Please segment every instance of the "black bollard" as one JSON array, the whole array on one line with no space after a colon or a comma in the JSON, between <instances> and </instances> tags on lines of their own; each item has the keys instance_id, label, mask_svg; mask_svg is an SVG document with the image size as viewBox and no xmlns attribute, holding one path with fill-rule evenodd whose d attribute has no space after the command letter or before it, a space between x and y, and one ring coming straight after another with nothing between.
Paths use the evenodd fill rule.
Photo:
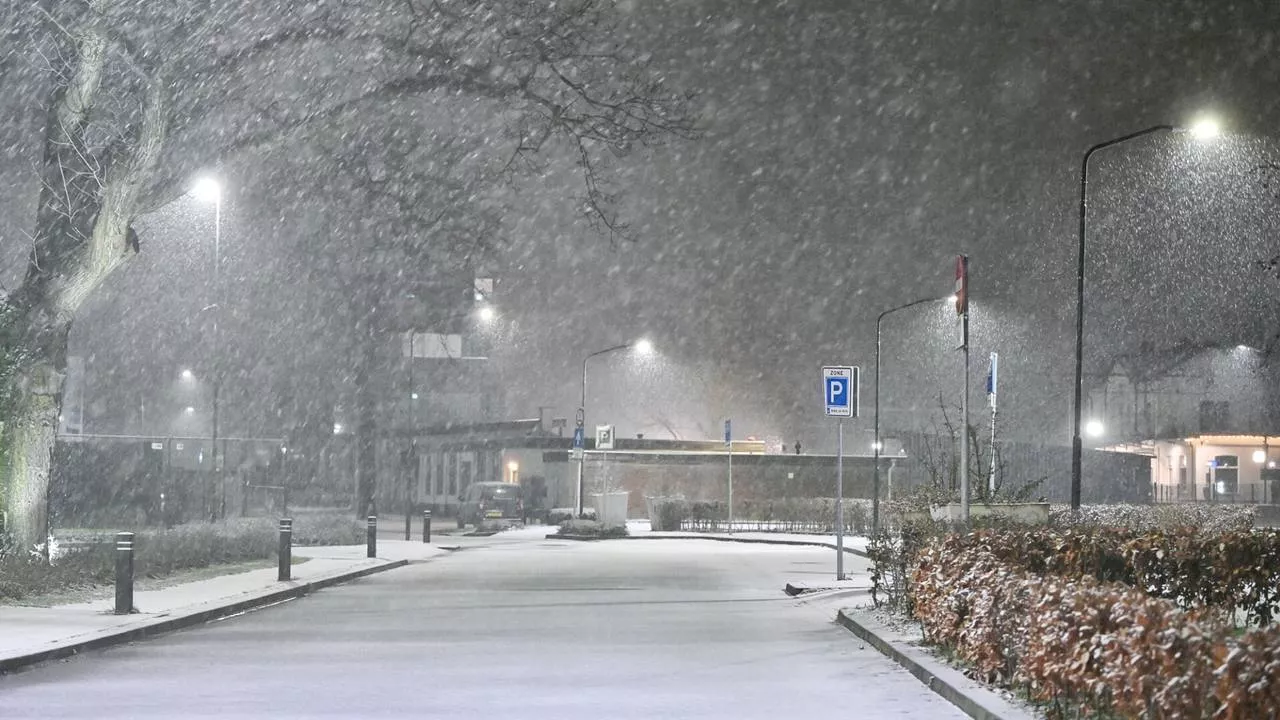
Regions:
<instances>
[{"instance_id":1,"label":"black bollard","mask_svg":"<svg viewBox=\"0 0 1280 720\"><path fill-rule=\"evenodd\" d=\"M428 508L423 511L423 526L422 543L429 543L431 538L431 512Z\"/></svg>"},{"instance_id":2,"label":"black bollard","mask_svg":"<svg viewBox=\"0 0 1280 720\"><path fill-rule=\"evenodd\" d=\"M411 540L411 528L412 508L411 504L406 506L405 514L404 535L405 542Z\"/></svg>"},{"instance_id":3,"label":"black bollard","mask_svg":"<svg viewBox=\"0 0 1280 720\"><path fill-rule=\"evenodd\" d=\"M280 518L279 523L278 556L278 581L287 581L291 579L291 554L292 532L292 518Z\"/></svg>"},{"instance_id":4,"label":"black bollard","mask_svg":"<svg viewBox=\"0 0 1280 720\"><path fill-rule=\"evenodd\" d=\"M369 515L367 519L367 558L376 558L377 536L377 519L376 515Z\"/></svg>"},{"instance_id":5,"label":"black bollard","mask_svg":"<svg viewBox=\"0 0 1280 720\"><path fill-rule=\"evenodd\" d=\"M131 613L133 609L134 533L130 532L117 532L116 537L115 599L114 614L119 615L126 615Z\"/></svg>"}]
</instances>

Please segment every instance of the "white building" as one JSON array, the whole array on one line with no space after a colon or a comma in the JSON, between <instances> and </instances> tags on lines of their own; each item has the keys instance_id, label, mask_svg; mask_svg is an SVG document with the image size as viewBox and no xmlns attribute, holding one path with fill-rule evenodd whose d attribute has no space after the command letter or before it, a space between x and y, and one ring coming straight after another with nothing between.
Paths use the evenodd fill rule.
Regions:
<instances>
[{"instance_id":1,"label":"white building","mask_svg":"<svg viewBox=\"0 0 1280 720\"><path fill-rule=\"evenodd\" d=\"M1270 376L1259 352L1244 346L1232 348L1203 350L1167 369L1143 377L1137 372L1118 369L1110 374L1104 384L1090 392L1084 414L1085 443L1089 446L1140 454L1152 458L1152 497L1157 502L1215 502L1274 503L1280 496L1280 483L1274 483L1276 465L1280 458L1280 438L1267 411L1272 392Z\"/></svg>"}]
</instances>

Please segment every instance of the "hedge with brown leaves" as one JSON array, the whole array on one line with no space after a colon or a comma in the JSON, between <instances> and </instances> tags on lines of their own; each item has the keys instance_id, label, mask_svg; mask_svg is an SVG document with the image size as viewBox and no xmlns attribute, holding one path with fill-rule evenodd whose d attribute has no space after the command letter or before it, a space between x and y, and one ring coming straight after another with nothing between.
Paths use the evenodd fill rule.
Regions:
<instances>
[{"instance_id":1,"label":"hedge with brown leaves","mask_svg":"<svg viewBox=\"0 0 1280 720\"><path fill-rule=\"evenodd\" d=\"M1184 611L1167 600L1156 598L1122 584L1101 582L1091 577L1074 578L1042 577L1000 556L1014 554L1009 544L1000 555L983 546L948 547L936 544L917 555L912 586L914 614L921 621L926 640L948 648L980 678L1000 685L1024 687L1035 700L1050 704L1051 715L1068 707L1137 718L1225 718L1233 720L1268 717L1280 706L1280 631L1273 627L1236 638L1230 627L1205 611Z\"/></svg>"},{"instance_id":2,"label":"hedge with brown leaves","mask_svg":"<svg viewBox=\"0 0 1280 720\"><path fill-rule=\"evenodd\" d=\"M1210 608L1229 620L1237 609L1243 611L1249 624L1266 625L1272 622L1280 596L1280 530L1238 531L1207 534L1189 528L1142 532L1114 529L1093 530L1036 528L1020 530L982 531L948 537L940 543L951 552L967 548L981 548L1016 567L1035 574L1071 578L1088 576L1103 582L1117 582L1173 602L1183 609Z\"/></svg>"}]
</instances>

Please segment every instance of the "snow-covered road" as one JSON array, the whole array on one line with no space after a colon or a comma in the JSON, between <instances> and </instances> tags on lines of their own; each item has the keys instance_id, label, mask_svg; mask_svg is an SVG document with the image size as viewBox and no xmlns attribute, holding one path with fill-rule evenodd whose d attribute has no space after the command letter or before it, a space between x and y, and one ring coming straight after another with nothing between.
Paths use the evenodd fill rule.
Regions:
<instances>
[{"instance_id":1,"label":"snow-covered road","mask_svg":"<svg viewBox=\"0 0 1280 720\"><path fill-rule=\"evenodd\" d=\"M219 623L0 678L0 718L341 717L384 718L687 718L913 718L940 720L964 716L894 664L831 622L830 611L783 596L784 582L829 574L832 558L829 550L696 541L581 543L534 539L469 546L453 555L323 591L303 599Z\"/></svg>"}]
</instances>

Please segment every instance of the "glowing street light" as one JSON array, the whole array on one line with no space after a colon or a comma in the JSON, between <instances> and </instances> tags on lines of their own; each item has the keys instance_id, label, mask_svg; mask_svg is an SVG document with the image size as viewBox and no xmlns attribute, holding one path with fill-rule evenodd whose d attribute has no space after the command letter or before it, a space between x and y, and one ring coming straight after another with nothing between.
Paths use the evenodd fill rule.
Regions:
<instances>
[{"instance_id":1,"label":"glowing street light","mask_svg":"<svg viewBox=\"0 0 1280 720\"><path fill-rule=\"evenodd\" d=\"M214 301L209 307L217 307L217 313L213 316L212 351L216 364L216 356L219 351L219 317L221 313L220 252L222 189L220 182L212 177L206 176L198 179L192 187L191 194L199 201L212 203L214 207L214 227L212 268ZM218 453L218 441L221 373L219 368L215 363L211 372L212 387L211 450L212 459L211 468L215 481L219 472ZM225 519L225 484L223 484L223 493L221 502L220 515Z\"/></svg>"},{"instance_id":2,"label":"glowing street light","mask_svg":"<svg viewBox=\"0 0 1280 720\"><path fill-rule=\"evenodd\" d=\"M191 194L197 199L203 202L218 202L221 198L221 185L216 179L207 176L199 178L191 188Z\"/></svg>"},{"instance_id":3,"label":"glowing street light","mask_svg":"<svg viewBox=\"0 0 1280 720\"><path fill-rule=\"evenodd\" d=\"M1218 137L1221 133L1221 129L1219 124L1216 119L1207 117L1198 120L1185 130L1198 140L1209 140Z\"/></svg>"},{"instance_id":4,"label":"glowing street light","mask_svg":"<svg viewBox=\"0 0 1280 720\"><path fill-rule=\"evenodd\" d=\"M191 415L195 413L195 408L192 406L187 406L184 411L187 415Z\"/></svg>"},{"instance_id":5,"label":"glowing street light","mask_svg":"<svg viewBox=\"0 0 1280 720\"><path fill-rule=\"evenodd\" d=\"M480 308L479 314L480 320L487 323L494 320L496 316L495 310L490 306L487 305Z\"/></svg>"},{"instance_id":6,"label":"glowing street light","mask_svg":"<svg viewBox=\"0 0 1280 720\"><path fill-rule=\"evenodd\" d=\"M582 362L580 406L578 410L579 426L585 428L585 410L587 367L588 361L595 357L623 350L632 349L638 356L646 356L654 353L654 345L648 338L642 338L631 342L621 344L588 354ZM577 487L576 516L582 516L585 489L584 471L585 459L579 458L577 472Z\"/></svg>"},{"instance_id":7,"label":"glowing street light","mask_svg":"<svg viewBox=\"0 0 1280 720\"><path fill-rule=\"evenodd\" d=\"M879 467L882 445L879 420L882 323L888 315L920 305L944 300L954 305L958 297L954 294L946 297L923 298L891 308L879 314L876 323L876 341L874 383L873 440L872 446L874 455L872 521L873 534L879 530Z\"/></svg>"},{"instance_id":8,"label":"glowing street light","mask_svg":"<svg viewBox=\"0 0 1280 720\"><path fill-rule=\"evenodd\" d=\"M1102 436L1105 431L1104 425L1098 420L1089 420L1085 425L1085 431L1088 436L1096 438Z\"/></svg>"},{"instance_id":9,"label":"glowing street light","mask_svg":"<svg viewBox=\"0 0 1280 720\"><path fill-rule=\"evenodd\" d=\"M1082 158L1079 189L1077 258L1075 353L1073 416L1072 460L1070 494L1070 504L1073 509L1079 509L1081 503L1082 483L1083 344L1085 288L1088 172L1090 160L1096 152L1156 133L1185 133L1200 141L1206 141L1217 137L1220 132L1219 124L1213 118L1201 117L1189 127L1181 127L1168 124L1159 124L1096 144L1088 148Z\"/></svg>"}]
</instances>

